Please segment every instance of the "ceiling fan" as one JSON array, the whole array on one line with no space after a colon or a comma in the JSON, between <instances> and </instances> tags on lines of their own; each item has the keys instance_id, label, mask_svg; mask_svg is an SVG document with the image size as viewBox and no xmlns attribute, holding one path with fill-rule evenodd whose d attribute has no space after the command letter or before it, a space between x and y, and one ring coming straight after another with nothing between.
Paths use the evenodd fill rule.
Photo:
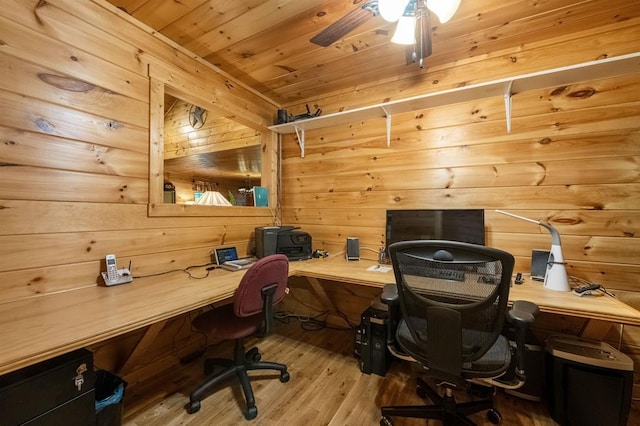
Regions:
<instances>
[{"instance_id":1,"label":"ceiling fan","mask_svg":"<svg viewBox=\"0 0 640 426\"><path fill-rule=\"evenodd\" d=\"M424 65L424 59L432 53L431 28L431 12L436 14L442 24L447 22L454 14L460 4L460 0L373 0L365 3L361 6L352 10L309 40L313 43L325 47L329 46L362 24L371 17L379 15L388 22L397 22L396 29L391 41L395 43L407 45L406 52L407 64L418 61L421 69Z\"/></svg>"}]
</instances>

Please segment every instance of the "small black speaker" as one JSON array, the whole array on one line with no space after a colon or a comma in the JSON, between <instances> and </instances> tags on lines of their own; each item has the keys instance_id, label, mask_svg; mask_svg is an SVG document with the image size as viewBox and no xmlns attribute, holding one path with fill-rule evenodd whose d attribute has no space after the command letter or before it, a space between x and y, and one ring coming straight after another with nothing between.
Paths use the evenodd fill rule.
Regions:
<instances>
[{"instance_id":1,"label":"small black speaker","mask_svg":"<svg viewBox=\"0 0 640 426\"><path fill-rule=\"evenodd\" d=\"M355 237L348 237L346 241L347 250L346 251L346 259L349 260L359 260L359 239Z\"/></svg>"},{"instance_id":2,"label":"small black speaker","mask_svg":"<svg viewBox=\"0 0 640 426\"><path fill-rule=\"evenodd\" d=\"M277 124L283 124L288 122L288 115L287 110L281 109L280 108L277 112Z\"/></svg>"}]
</instances>

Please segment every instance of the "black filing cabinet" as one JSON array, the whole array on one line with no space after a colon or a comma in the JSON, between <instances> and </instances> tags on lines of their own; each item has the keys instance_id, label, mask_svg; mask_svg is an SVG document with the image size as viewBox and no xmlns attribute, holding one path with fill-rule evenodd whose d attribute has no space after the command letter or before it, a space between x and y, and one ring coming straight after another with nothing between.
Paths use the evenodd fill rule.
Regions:
<instances>
[{"instance_id":1,"label":"black filing cabinet","mask_svg":"<svg viewBox=\"0 0 640 426\"><path fill-rule=\"evenodd\" d=\"M91 426L95 424L95 409L93 357L91 352L85 349L80 349L7 374L0 377L0 426L28 425L33 426Z\"/></svg>"}]
</instances>

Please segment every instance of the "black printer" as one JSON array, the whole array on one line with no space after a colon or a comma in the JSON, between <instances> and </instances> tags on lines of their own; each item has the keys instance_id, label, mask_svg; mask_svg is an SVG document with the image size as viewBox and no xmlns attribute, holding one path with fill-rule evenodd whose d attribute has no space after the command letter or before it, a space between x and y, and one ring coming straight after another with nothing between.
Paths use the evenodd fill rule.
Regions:
<instances>
[{"instance_id":1,"label":"black printer","mask_svg":"<svg viewBox=\"0 0 640 426\"><path fill-rule=\"evenodd\" d=\"M295 230L299 228L292 226L267 226L265 227L255 227L256 257L260 258L274 254L283 254L287 256L289 260L303 260L312 258L312 237L306 232Z\"/></svg>"}]
</instances>

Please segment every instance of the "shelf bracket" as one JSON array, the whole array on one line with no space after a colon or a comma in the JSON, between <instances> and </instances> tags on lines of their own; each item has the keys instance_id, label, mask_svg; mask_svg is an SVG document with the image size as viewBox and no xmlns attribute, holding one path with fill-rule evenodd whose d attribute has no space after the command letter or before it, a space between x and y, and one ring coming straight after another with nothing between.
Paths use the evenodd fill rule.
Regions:
<instances>
[{"instance_id":1,"label":"shelf bracket","mask_svg":"<svg viewBox=\"0 0 640 426\"><path fill-rule=\"evenodd\" d=\"M391 132L392 116L384 107L381 108L385 114L386 120L386 129L387 143L387 147L390 147Z\"/></svg>"},{"instance_id":2,"label":"shelf bracket","mask_svg":"<svg viewBox=\"0 0 640 426\"><path fill-rule=\"evenodd\" d=\"M508 82L507 86L505 87L504 98L506 121L507 134L511 132L511 125L512 103L512 90L513 80Z\"/></svg>"},{"instance_id":3,"label":"shelf bracket","mask_svg":"<svg viewBox=\"0 0 640 426\"><path fill-rule=\"evenodd\" d=\"M303 129L299 129L297 125L296 127L294 124L294 127L298 143L300 147L301 151L301 158L304 158L305 154L305 130Z\"/></svg>"}]
</instances>

